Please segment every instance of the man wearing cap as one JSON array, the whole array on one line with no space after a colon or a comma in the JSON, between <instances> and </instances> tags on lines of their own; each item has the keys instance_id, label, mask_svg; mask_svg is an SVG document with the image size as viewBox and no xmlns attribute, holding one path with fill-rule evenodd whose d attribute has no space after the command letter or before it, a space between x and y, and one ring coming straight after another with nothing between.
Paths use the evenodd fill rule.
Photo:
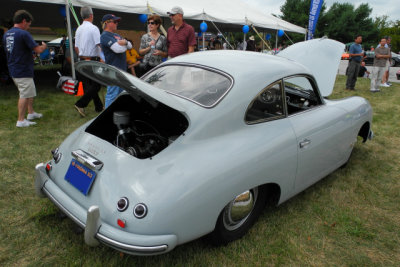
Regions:
<instances>
[{"instance_id":1,"label":"man wearing cap","mask_svg":"<svg viewBox=\"0 0 400 267\"><path fill-rule=\"evenodd\" d=\"M194 28L183 21L183 11L181 7L176 6L172 8L170 12L166 12L169 14L171 21L173 25L168 29L167 35L167 39L168 57L171 58L184 54L194 52L194 48L196 44Z\"/></svg>"},{"instance_id":2,"label":"man wearing cap","mask_svg":"<svg viewBox=\"0 0 400 267\"><path fill-rule=\"evenodd\" d=\"M128 41L116 33L118 24L121 18L116 16L112 14L107 14L103 16L102 22L102 26L104 30L100 37L101 47L103 51L105 58L106 63L114 66L120 69L125 71L127 70L126 55L126 50L132 48L132 44ZM105 107L107 108L123 90L123 89L117 86L107 86L107 93L105 99Z\"/></svg>"},{"instance_id":3,"label":"man wearing cap","mask_svg":"<svg viewBox=\"0 0 400 267\"><path fill-rule=\"evenodd\" d=\"M79 54L79 60L93 60L100 61L100 32L98 28L93 23L93 12L91 7L87 6L83 6L80 11L83 22L78 28L75 35L75 51L78 56ZM101 88L100 84L99 84L88 78L84 76L77 73L78 80L82 82L84 90L84 94L75 104L76 109L83 118L86 114L84 108L88 106L89 102L93 99L94 104L96 112L101 112L103 109L103 104L98 94Z\"/></svg>"}]
</instances>

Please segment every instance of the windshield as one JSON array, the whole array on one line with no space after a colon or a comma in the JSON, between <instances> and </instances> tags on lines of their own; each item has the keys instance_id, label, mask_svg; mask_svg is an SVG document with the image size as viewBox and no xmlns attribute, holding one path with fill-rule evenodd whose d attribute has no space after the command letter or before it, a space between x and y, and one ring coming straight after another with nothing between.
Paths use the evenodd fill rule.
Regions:
<instances>
[{"instance_id":1,"label":"windshield","mask_svg":"<svg viewBox=\"0 0 400 267\"><path fill-rule=\"evenodd\" d=\"M204 107L213 107L227 94L233 83L233 79L224 73L195 66L171 65L166 65L153 71L144 77L145 81L158 88L165 90L170 93L189 100L198 104Z\"/></svg>"}]
</instances>

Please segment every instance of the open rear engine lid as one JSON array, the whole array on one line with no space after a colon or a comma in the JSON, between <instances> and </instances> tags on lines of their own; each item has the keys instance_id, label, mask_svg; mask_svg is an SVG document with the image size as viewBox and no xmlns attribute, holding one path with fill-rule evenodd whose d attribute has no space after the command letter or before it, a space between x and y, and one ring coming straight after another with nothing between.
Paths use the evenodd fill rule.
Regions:
<instances>
[{"instance_id":1,"label":"open rear engine lid","mask_svg":"<svg viewBox=\"0 0 400 267\"><path fill-rule=\"evenodd\" d=\"M290 46L276 55L278 56L293 60L308 68L312 73L316 80L322 96L327 97L332 93L335 82L342 53L343 53L345 45L337 41L325 38L321 38L297 43Z\"/></svg>"},{"instance_id":2,"label":"open rear engine lid","mask_svg":"<svg viewBox=\"0 0 400 267\"><path fill-rule=\"evenodd\" d=\"M79 61L75 66L78 71L87 77L105 86L117 86L122 88L128 92L132 97L136 98L138 97L146 99L151 104L156 106L156 100L181 112L186 111L183 106L175 97L164 90L153 86L136 77L113 66L95 61Z\"/></svg>"}]
</instances>

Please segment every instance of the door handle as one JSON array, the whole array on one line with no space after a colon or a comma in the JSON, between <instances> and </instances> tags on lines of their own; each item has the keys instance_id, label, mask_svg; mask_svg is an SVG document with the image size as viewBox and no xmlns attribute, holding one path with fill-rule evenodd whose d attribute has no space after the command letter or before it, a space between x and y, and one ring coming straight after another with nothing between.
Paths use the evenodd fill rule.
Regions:
<instances>
[{"instance_id":1,"label":"door handle","mask_svg":"<svg viewBox=\"0 0 400 267\"><path fill-rule=\"evenodd\" d=\"M312 142L308 139L305 139L299 143L299 147L302 148L303 148L311 143Z\"/></svg>"}]
</instances>

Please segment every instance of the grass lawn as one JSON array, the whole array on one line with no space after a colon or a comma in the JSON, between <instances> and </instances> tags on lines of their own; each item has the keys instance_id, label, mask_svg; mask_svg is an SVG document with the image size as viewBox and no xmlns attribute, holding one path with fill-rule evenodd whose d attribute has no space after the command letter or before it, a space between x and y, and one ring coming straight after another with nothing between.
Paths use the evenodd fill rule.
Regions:
<instances>
[{"instance_id":1,"label":"grass lawn","mask_svg":"<svg viewBox=\"0 0 400 267\"><path fill-rule=\"evenodd\" d=\"M103 245L93 248L86 246L82 234L75 233L76 226L71 220L60 218L57 208L47 198L43 199L36 197L34 189L34 166L51 158L50 150L58 146L73 130L96 115L93 104L88 105L86 118L81 118L73 107L77 98L63 93L55 88L58 77L54 69L40 68L35 71L38 95L35 99L35 110L44 114L36 126L25 128L16 128L18 91L13 85L0 87L0 266L169 266L389 266L400 266L400 176L399 172L400 152L400 83L388 88L383 88L381 93L369 93L369 79L359 79L355 91L345 91L345 76L337 76L334 93L330 98L340 98L356 95L362 96L369 100L374 109L373 128L375 139L364 144L358 143L347 166L336 171L321 181L277 208L266 209L258 221L245 237L224 247L212 247L201 239L178 247L168 254L149 257L138 257L124 254Z\"/></svg>"}]
</instances>

